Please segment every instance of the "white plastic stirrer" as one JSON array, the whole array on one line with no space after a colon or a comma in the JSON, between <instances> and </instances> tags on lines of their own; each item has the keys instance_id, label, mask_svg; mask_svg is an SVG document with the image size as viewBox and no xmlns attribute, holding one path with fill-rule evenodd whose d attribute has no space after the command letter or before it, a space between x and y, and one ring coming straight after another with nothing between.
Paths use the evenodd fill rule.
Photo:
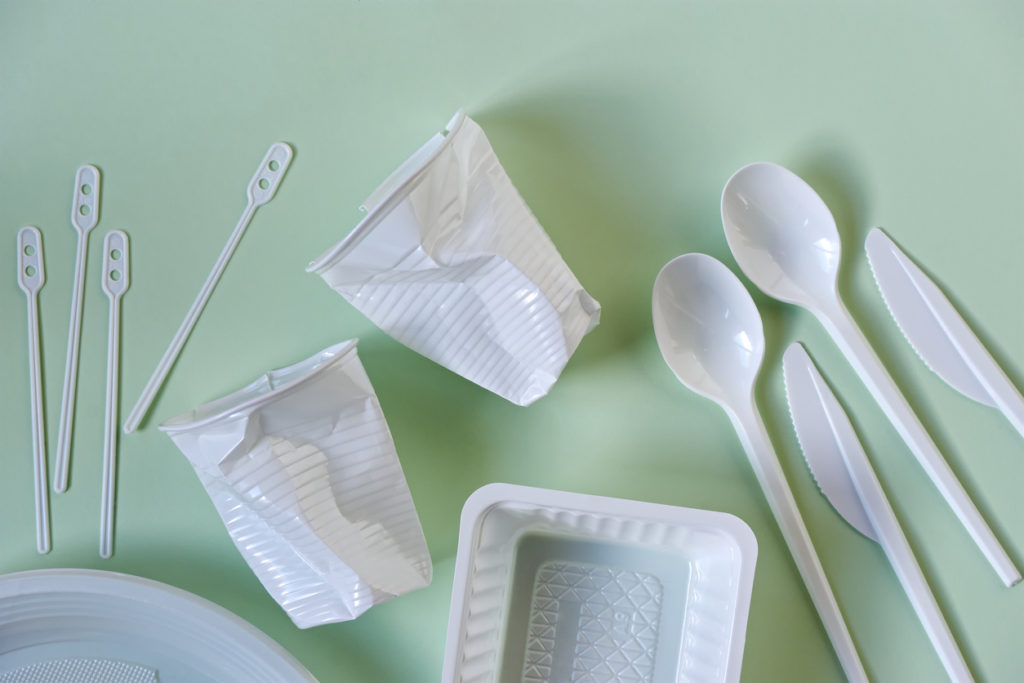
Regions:
<instances>
[{"instance_id":1,"label":"white plastic stirrer","mask_svg":"<svg viewBox=\"0 0 1024 683\"><path fill-rule=\"evenodd\" d=\"M248 204L201 289L127 419L124 428L125 433L132 433L141 423L199 317L257 209L272 199L292 159L293 151L287 143L277 142L270 147L247 188Z\"/></svg>"},{"instance_id":2,"label":"white plastic stirrer","mask_svg":"<svg viewBox=\"0 0 1024 683\"><path fill-rule=\"evenodd\" d=\"M100 174L97 168L90 164L78 168L72 206L71 221L78 234L78 243L74 276L66 360L55 468L54 489L60 493L68 488L71 439L73 426L82 315L84 280L86 269L88 235L98 222L100 190Z\"/></svg>"},{"instance_id":3,"label":"white plastic stirrer","mask_svg":"<svg viewBox=\"0 0 1024 683\"><path fill-rule=\"evenodd\" d=\"M104 244L104 265L102 279L102 286L110 301L108 335L107 373L103 473L101 504L100 557L107 558L111 557L113 548L114 500L116 481L118 406L119 386L120 300L129 285L130 267L128 235L121 231L113 231L107 234Z\"/></svg>"},{"instance_id":4,"label":"white plastic stirrer","mask_svg":"<svg viewBox=\"0 0 1024 683\"><path fill-rule=\"evenodd\" d=\"M41 235L37 227L27 226L20 229L18 236L18 264L19 286L27 294L28 308L28 333L34 476L37 547L39 554L49 553L51 546L44 418L43 414L38 305L38 293L45 281Z\"/></svg>"}]
</instances>

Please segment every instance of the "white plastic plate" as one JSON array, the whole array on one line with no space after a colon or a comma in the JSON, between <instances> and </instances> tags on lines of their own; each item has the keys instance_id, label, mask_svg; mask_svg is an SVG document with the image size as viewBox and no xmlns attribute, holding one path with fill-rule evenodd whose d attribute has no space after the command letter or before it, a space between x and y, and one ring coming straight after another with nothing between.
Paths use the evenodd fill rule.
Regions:
<instances>
[{"instance_id":1,"label":"white plastic plate","mask_svg":"<svg viewBox=\"0 0 1024 683\"><path fill-rule=\"evenodd\" d=\"M36 663L68 658L99 658L133 663L155 669L161 683L249 683L316 682L314 678L302 665L266 635L236 615L191 593L152 580L111 572L75 569L51 569L0 575L0 673Z\"/></svg>"}]
</instances>

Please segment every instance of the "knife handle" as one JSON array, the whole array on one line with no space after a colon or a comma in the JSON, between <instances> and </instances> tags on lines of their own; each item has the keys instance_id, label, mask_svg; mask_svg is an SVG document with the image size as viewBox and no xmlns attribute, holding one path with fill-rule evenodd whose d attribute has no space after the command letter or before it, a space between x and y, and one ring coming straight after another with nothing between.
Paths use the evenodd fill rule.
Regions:
<instances>
[{"instance_id":1,"label":"knife handle","mask_svg":"<svg viewBox=\"0 0 1024 683\"><path fill-rule=\"evenodd\" d=\"M1021 580L1021 574L977 508L867 341L845 307L840 303L833 311L818 312L818 317L911 450L930 478L966 528L1006 586L1011 586Z\"/></svg>"},{"instance_id":2,"label":"knife handle","mask_svg":"<svg viewBox=\"0 0 1024 683\"><path fill-rule=\"evenodd\" d=\"M942 317L940 323L954 346L996 406L1020 434L1024 437L1024 398L993 358L964 320L959 315ZM927 298L932 293L924 293Z\"/></svg>"},{"instance_id":3,"label":"knife handle","mask_svg":"<svg viewBox=\"0 0 1024 683\"><path fill-rule=\"evenodd\" d=\"M951 680L957 683L970 683L974 680L957 644L916 559L894 512L874 471L863 449L843 450L845 463L877 537L930 640Z\"/></svg>"}]
</instances>

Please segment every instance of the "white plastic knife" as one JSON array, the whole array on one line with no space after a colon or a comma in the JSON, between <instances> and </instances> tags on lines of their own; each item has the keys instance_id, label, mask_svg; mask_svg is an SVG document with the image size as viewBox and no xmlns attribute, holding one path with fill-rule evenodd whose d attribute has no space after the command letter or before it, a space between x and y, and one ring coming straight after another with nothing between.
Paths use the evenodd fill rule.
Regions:
<instances>
[{"instance_id":1,"label":"white plastic knife","mask_svg":"<svg viewBox=\"0 0 1024 683\"><path fill-rule=\"evenodd\" d=\"M865 535L881 545L951 680L958 682L974 681L869 461L847 416L800 343L793 343L783 356L784 379L790 411L802 452L821 491L843 518Z\"/></svg>"},{"instance_id":2,"label":"white plastic knife","mask_svg":"<svg viewBox=\"0 0 1024 683\"><path fill-rule=\"evenodd\" d=\"M999 409L1010 421L1018 432L1024 437L1024 399L947 298L929 277L881 230L876 228L869 233L865 246L874 278L890 312L911 345L929 368L956 390L975 401Z\"/></svg>"}]
</instances>

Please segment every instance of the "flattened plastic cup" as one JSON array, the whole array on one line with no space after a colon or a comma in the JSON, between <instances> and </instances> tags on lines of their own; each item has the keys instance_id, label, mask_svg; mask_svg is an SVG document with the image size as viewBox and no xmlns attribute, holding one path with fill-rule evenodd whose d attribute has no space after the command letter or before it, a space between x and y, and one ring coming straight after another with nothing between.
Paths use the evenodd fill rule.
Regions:
<instances>
[{"instance_id":1,"label":"flattened plastic cup","mask_svg":"<svg viewBox=\"0 0 1024 683\"><path fill-rule=\"evenodd\" d=\"M462 515L442 682L447 683L553 683L566 681L660 683L667 681L714 683L739 681L757 549L755 538L747 525L730 514L494 483L478 490L467 500Z\"/></svg>"},{"instance_id":2,"label":"flattened plastic cup","mask_svg":"<svg viewBox=\"0 0 1024 683\"><path fill-rule=\"evenodd\" d=\"M519 405L527 405L548 393L582 339L599 321L600 305L585 291L509 179L481 128L460 111L449 123L446 132L435 135L377 189L363 206L369 214L347 237L310 264L307 270L315 273L390 336L428 358Z\"/></svg>"},{"instance_id":3,"label":"flattened plastic cup","mask_svg":"<svg viewBox=\"0 0 1024 683\"><path fill-rule=\"evenodd\" d=\"M263 585L300 628L353 619L374 605L430 583L432 569L426 543L386 420L356 352L356 339L334 345L292 366L269 372L245 388L172 419L161 426L192 464L235 544Z\"/></svg>"}]
</instances>

